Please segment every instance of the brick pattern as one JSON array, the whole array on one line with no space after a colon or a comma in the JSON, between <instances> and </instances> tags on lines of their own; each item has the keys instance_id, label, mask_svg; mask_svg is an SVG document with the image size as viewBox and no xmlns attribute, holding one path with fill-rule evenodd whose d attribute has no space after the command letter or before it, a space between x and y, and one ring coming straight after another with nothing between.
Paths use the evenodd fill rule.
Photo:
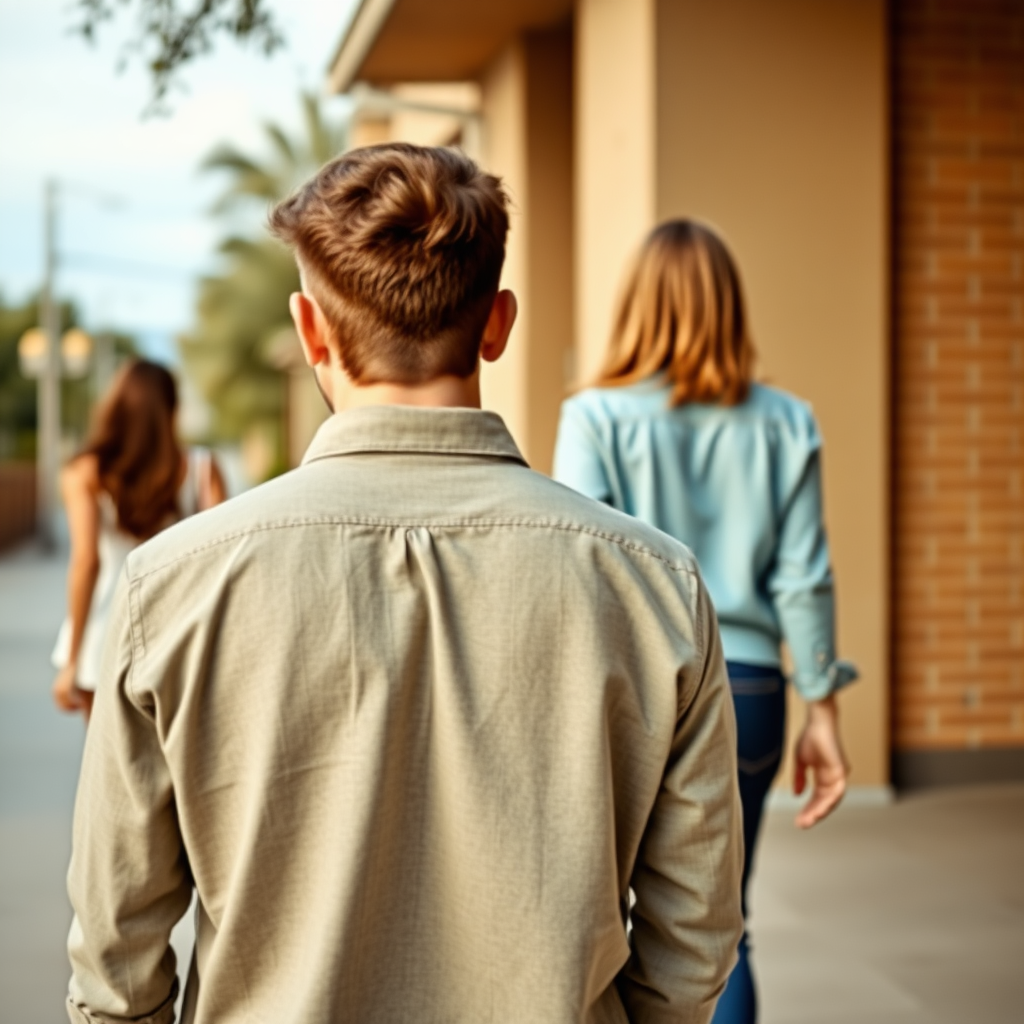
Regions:
<instances>
[{"instance_id":1,"label":"brick pattern","mask_svg":"<svg viewBox=\"0 0 1024 1024\"><path fill-rule=\"evenodd\" d=\"M1024 0L892 0L894 195L894 743L901 750L1024 745L1024 480L1024 18Z\"/></svg>"}]
</instances>

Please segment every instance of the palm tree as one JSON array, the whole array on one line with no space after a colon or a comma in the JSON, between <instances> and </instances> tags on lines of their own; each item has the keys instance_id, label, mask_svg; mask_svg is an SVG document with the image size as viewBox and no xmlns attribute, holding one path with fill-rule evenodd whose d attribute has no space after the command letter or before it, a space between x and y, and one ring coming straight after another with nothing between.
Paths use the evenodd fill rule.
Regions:
<instances>
[{"instance_id":1,"label":"palm tree","mask_svg":"<svg viewBox=\"0 0 1024 1024\"><path fill-rule=\"evenodd\" d=\"M261 163L230 145L219 146L207 157L202 166L204 170L231 172L232 179L214 207L214 212L223 213L251 200L275 202L286 196L320 167L347 147L348 133L347 120L332 124L324 119L320 103L314 95L303 93L300 98L305 136L298 140L290 138L278 125L267 122L263 127L273 154L271 163Z\"/></svg>"},{"instance_id":2,"label":"palm tree","mask_svg":"<svg viewBox=\"0 0 1024 1024\"><path fill-rule=\"evenodd\" d=\"M186 369L214 412L213 434L219 439L236 441L259 435L268 441L273 455L264 475L269 476L285 468L287 383L280 348L290 326L287 297L300 286L294 261L285 248L260 228L249 235L229 234L218 248L226 266L223 273L200 281L194 329L178 341ZM272 122L263 126L272 154L265 162L226 144L215 149L204 162L202 170L228 172L228 185L213 207L213 214L251 213L285 197L325 162L346 148L347 124L326 122L315 96L301 96L304 131L294 138Z\"/></svg>"}]
</instances>

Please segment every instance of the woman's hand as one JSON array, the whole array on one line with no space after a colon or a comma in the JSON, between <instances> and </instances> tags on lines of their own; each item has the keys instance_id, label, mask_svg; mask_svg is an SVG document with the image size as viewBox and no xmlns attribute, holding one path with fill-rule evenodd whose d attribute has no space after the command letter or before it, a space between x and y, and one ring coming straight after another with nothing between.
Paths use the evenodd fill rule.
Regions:
<instances>
[{"instance_id":1,"label":"woman's hand","mask_svg":"<svg viewBox=\"0 0 1024 1024\"><path fill-rule=\"evenodd\" d=\"M83 693L76 684L77 665L69 664L59 671L52 687L54 701L59 710L70 713L86 709L83 697Z\"/></svg>"},{"instance_id":2,"label":"woman's hand","mask_svg":"<svg viewBox=\"0 0 1024 1024\"><path fill-rule=\"evenodd\" d=\"M796 743L794 790L797 795L803 794L806 786L808 769L814 773L814 788L811 798L795 818L797 826L805 829L811 827L832 812L841 800L845 792L849 768L841 744L838 726L838 712L835 695L809 704L807 721Z\"/></svg>"}]
</instances>

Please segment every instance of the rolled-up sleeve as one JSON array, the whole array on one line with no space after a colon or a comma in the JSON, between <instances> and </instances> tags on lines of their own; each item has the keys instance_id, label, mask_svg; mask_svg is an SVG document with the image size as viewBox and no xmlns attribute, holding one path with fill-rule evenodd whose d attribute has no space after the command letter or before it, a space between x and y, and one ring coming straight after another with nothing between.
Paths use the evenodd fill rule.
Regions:
<instances>
[{"instance_id":1,"label":"rolled-up sleeve","mask_svg":"<svg viewBox=\"0 0 1024 1024\"><path fill-rule=\"evenodd\" d=\"M169 944L170 931L189 906L192 883L177 822L169 770L159 742L153 710L132 690L135 662L143 652L141 632L131 618L131 584L123 575L114 601L92 718L89 725L74 816L73 851L67 887L75 914L68 942L72 970L67 1013L74 1024L127 1021L161 1024L172 1021L178 987L175 958Z\"/></svg>"},{"instance_id":2,"label":"rolled-up sleeve","mask_svg":"<svg viewBox=\"0 0 1024 1024\"><path fill-rule=\"evenodd\" d=\"M782 509L776 556L768 581L768 588L794 665L793 682L801 696L808 701L820 700L858 678L854 665L835 659L834 584L823 514L821 471L821 445L816 426L811 419L807 437L793 475L794 482Z\"/></svg>"},{"instance_id":3,"label":"rolled-up sleeve","mask_svg":"<svg viewBox=\"0 0 1024 1024\"><path fill-rule=\"evenodd\" d=\"M698 579L697 632L700 643L699 657L680 673L680 710L666 771L642 841L631 884L637 898L632 913L631 957L617 982L631 1024L707 1024L734 964L743 925L740 896L743 850L741 809L737 781L735 719L716 618L704 586Z\"/></svg>"}]
</instances>

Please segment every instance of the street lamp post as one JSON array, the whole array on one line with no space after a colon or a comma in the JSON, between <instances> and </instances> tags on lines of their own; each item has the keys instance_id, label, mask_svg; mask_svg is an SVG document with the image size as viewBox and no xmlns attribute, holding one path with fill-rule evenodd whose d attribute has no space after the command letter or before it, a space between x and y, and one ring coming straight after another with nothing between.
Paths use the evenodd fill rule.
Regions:
<instances>
[{"instance_id":1,"label":"street lamp post","mask_svg":"<svg viewBox=\"0 0 1024 1024\"><path fill-rule=\"evenodd\" d=\"M61 317L55 286L58 259L56 241L59 194L83 188L50 178L44 182L44 204L43 227L44 257L43 277L39 303L39 326L26 331L19 343L18 349L22 372L27 377L37 379L37 536L44 549L53 550L57 542L55 514L61 443L61 377L80 377L87 373L94 356L95 343L84 331L75 328L61 335ZM103 335L99 348L96 385L105 385L113 371L114 353L113 336ZM100 199L104 206L121 206L121 200L85 186L84 192Z\"/></svg>"},{"instance_id":2,"label":"street lamp post","mask_svg":"<svg viewBox=\"0 0 1024 1024\"><path fill-rule=\"evenodd\" d=\"M56 229L59 183L53 178L44 181L44 270L39 306L40 327L26 332L19 349L25 375L37 377L37 529L39 541L45 549L52 550L57 544L55 516L61 441L61 377L80 377L88 368L92 354L93 342L83 331L73 330L61 338L61 318L55 288L57 266ZM103 357L99 381L112 372L113 339L105 336L101 349ZM109 207L122 206L122 199L85 186L84 191ZM82 191L83 187L65 182L60 191Z\"/></svg>"},{"instance_id":3,"label":"street lamp post","mask_svg":"<svg viewBox=\"0 0 1024 1024\"><path fill-rule=\"evenodd\" d=\"M116 357L114 335L109 331L101 331L94 340L92 395L95 401L105 394L113 378L116 368Z\"/></svg>"},{"instance_id":4,"label":"street lamp post","mask_svg":"<svg viewBox=\"0 0 1024 1024\"><path fill-rule=\"evenodd\" d=\"M39 541L45 549L52 550L56 544L54 513L57 496L57 478L59 462L61 413L60 379L61 375L60 332L60 314L55 295L56 248L55 231L57 195L57 183L51 179L44 183L44 274L40 302L40 322L47 339L46 359L38 380L37 487L38 494L37 517Z\"/></svg>"}]
</instances>

